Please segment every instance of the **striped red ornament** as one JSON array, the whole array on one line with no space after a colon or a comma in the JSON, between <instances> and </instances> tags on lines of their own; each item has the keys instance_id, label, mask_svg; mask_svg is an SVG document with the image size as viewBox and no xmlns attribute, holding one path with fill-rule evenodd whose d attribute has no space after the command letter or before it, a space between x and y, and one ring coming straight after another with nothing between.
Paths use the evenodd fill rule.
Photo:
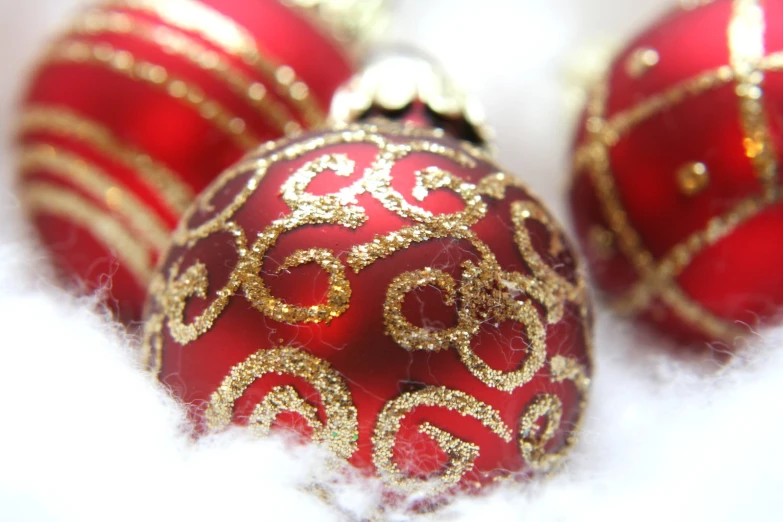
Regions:
<instances>
[{"instance_id":1,"label":"striped red ornament","mask_svg":"<svg viewBox=\"0 0 783 522\"><path fill-rule=\"evenodd\" d=\"M90 289L107 286L110 304L124 321L138 319L150 275L179 217L192 200L221 171L259 143L322 123L334 90L353 72L349 46L357 21L367 21L379 2L340 2L350 16L342 34L333 31L339 13L326 0L309 9L281 0L109 0L84 10L42 56L26 92L19 117L18 136L21 196L43 241L66 276L82 278Z\"/></svg>"}]
</instances>

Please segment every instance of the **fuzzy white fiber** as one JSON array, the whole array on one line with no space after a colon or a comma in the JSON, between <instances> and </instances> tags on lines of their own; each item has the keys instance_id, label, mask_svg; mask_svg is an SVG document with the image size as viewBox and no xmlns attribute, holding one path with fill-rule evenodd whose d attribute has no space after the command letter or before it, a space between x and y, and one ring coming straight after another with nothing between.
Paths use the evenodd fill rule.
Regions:
<instances>
[{"instance_id":1,"label":"fuzzy white fiber","mask_svg":"<svg viewBox=\"0 0 783 522\"><path fill-rule=\"evenodd\" d=\"M367 515L377 495L374 484L345 484L333 489L342 511L330 508L305 490L316 478L325 476L323 456L315 448L291 448L278 438L260 442L236 431L196 443L183 434L183 414L175 402L134 364L135 339L128 338L96 306L95 297L75 297L51 284L45 259L22 221L13 189L13 161L7 146L3 146L0 191L0 521L305 521L339 521ZM449 521L688 521L783 520L779 496L783 486L783 348L783 329L761 333L727 365L706 360L686 361L672 357L663 342L597 308L595 383L580 442L561 472L525 487L509 486L486 497L462 499L426 519ZM563 218L573 109L568 89L592 55L582 50L626 39L671 3L663 0L398 0L388 33L390 41L416 43L435 56L484 102L490 123L496 128L500 162L523 178ZM26 66L49 32L79 0L0 0L0 127L10 137L15 102ZM406 520L406 515L387 513L394 520Z\"/></svg>"}]
</instances>

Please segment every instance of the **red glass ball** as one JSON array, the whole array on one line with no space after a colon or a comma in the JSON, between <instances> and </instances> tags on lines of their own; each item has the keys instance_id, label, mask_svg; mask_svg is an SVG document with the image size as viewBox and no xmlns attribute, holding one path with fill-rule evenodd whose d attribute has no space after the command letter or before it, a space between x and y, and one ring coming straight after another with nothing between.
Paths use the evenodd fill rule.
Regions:
<instances>
[{"instance_id":1,"label":"red glass ball","mask_svg":"<svg viewBox=\"0 0 783 522\"><path fill-rule=\"evenodd\" d=\"M335 454L367 472L380 474L392 488L404 491L426 489L425 478L435 490L477 487L509 475L520 477L553 467L571 445L584 406L590 373L590 322L584 284L563 234L547 212L513 176L504 173L473 146L444 136L443 132L399 125L356 124L265 146L224 173L196 200L175 232L170 249L151 288L145 328L145 361L188 407L199 433L221 429L231 424L248 425L264 434L274 427L290 429L327 445Z\"/></svg>"},{"instance_id":2,"label":"red glass ball","mask_svg":"<svg viewBox=\"0 0 783 522\"><path fill-rule=\"evenodd\" d=\"M147 285L170 232L189 203L214 177L258 144L323 122L333 92L353 71L343 46L302 11L272 0L109 0L85 10L40 59L24 96L19 123L21 195L47 248L68 279L78 275L91 289L109 284L112 304L124 320L139 319Z\"/></svg>"},{"instance_id":3,"label":"red glass ball","mask_svg":"<svg viewBox=\"0 0 783 522\"><path fill-rule=\"evenodd\" d=\"M771 1L718 1L698 7L673 11L634 40L616 59L605 81L595 89L582 122L576 146L575 173L570 199L577 230L595 280L623 313L639 316L685 344L719 340L731 345L751 327L772 322L783 303L783 244L777 238L783 228L783 208L780 204L779 156L782 150L783 72L783 3Z\"/></svg>"}]
</instances>

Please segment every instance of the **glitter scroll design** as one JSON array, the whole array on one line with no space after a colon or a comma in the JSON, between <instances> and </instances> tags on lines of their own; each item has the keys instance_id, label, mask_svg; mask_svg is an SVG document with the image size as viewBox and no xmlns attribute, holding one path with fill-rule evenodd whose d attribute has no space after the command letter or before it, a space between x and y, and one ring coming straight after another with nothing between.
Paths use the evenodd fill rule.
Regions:
<instances>
[{"instance_id":1,"label":"glitter scroll design","mask_svg":"<svg viewBox=\"0 0 783 522\"><path fill-rule=\"evenodd\" d=\"M465 170L484 160L467 145L450 147L436 140L438 132L394 126L346 125L308 140L268 144L221 175L188 210L172 238L171 251L182 252L215 234L229 234L239 257L223 286L211 289L208 268L198 260L185 267L183 257L171 257L167 272L158 274L150 287L151 304L144 335L144 361L154 373L160 372L164 334L185 348L210 330L232 300L242 298L265 317L290 324L325 323L337 320L352 305L349 272L357 273L416 244L439 239L460 240L477 253L478 259L461 263L458 277L430 267L398 274L388 288L383 310L386 332L404 351L453 351L466 369L486 386L510 394L547 370L550 383L572 382L584 403L589 382L586 368L576 360L547 355L547 327L562 320L568 308L587 322L587 297L580 273L572 283L550 266L535 246L527 223L534 221L548 232L548 252L554 259L564 250L563 235L536 201L525 199L509 205L515 241L527 272L504 271L489 246L470 228L486 216L489 202L504 200L510 189L525 188L511 176L497 172L472 184L440 166L418 170L410 199L391 186L399 162L415 152L425 152ZM263 280L265 257L283 235L305 226L328 225L357 229L370 219L357 197L372 197L385 209L410 224L349 248L341 255L327 249L296 250L276 270L316 263L330 279L324 302L303 308L276 297ZM379 417L373 437L373 463L390 481L404 489L423 485L420 478L405 477L391 458L402 418L420 405L442 408L475 418L504 441L512 442L512 432L492 407L458 390L429 387L391 399ZM303 351L260 350L234 368L211 400L207 415L209 427L217 430L231 423L235 401L259 372L278 371L260 360L271 356L276 364L302 367L288 358L305 356ZM561 448L549 443L560 422L554 398L547 404L530 403L527 410L530 421L520 423L520 451L531 467L546 468L574 442L569 437ZM280 186L280 197L289 210L257 232L243 229L235 217L259 187L270 168L280 162L300 159L307 155L310 160L298 166ZM473 349L472 344L482 324L498 324L509 320L522 326L527 344L526 356L516 369L502 371L491 367ZM332 427L320 420L312 406L289 387L277 387L257 407L250 422L263 434L280 411L293 411L302 416L313 431L313 439L331 444ZM401 310L406 294L425 285L442 289L447 304L456 307L457 325L440 331L411 325ZM460 439L431 423L422 423L419 431L433 439L450 458L444 470L433 479L439 488L455 485L471 468L481 449L474 443ZM346 154L316 153L335 144L363 143L377 148L375 158L362 172ZM436 215L413 202L422 202L433 190L450 190L463 204L457 212ZM346 178L349 185L332 193L316 195L307 189L323 173ZM241 188L230 202L217 197L223 189L241 178ZM208 300L197 315L185 314L191 299ZM548 420L544 433L537 433L537 419L544 415ZM338 392L345 409L350 403L350 392ZM585 327L585 342L589 346L589 327ZM319 364L313 355L307 365Z\"/></svg>"},{"instance_id":2,"label":"glitter scroll design","mask_svg":"<svg viewBox=\"0 0 783 522\"><path fill-rule=\"evenodd\" d=\"M444 470L437 478L427 481L418 478L405 476L392 460L393 446L403 418L418 406L439 406L476 419L505 442L512 441L512 434L495 409L465 393L443 387L428 387L417 391L406 393L395 399L388 402L379 416L373 437L374 447L373 460L376 467L384 473L388 482L405 491L429 489L431 494L457 484L471 467L479 453L479 448L474 444L461 440L429 423L425 423L420 426L420 432L434 439L445 453L449 456L449 461Z\"/></svg>"},{"instance_id":3,"label":"glitter scroll design","mask_svg":"<svg viewBox=\"0 0 783 522\"><path fill-rule=\"evenodd\" d=\"M299 349L282 347L277 349L259 350L242 363L234 367L211 397L205 416L211 430L219 430L229 425L232 419L234 402L245 392L248 386L268 373L287 374L304 379L317 390L323 403L327 418L325 425L317 418L317 410L289 386L276 388L269 393L261 404L257 405L250 419L262 432L268 430L275 416L282 411L295 411L303 415L310 425L315 427L315 439L324 441L334 454L345 459L349 458L356 449L356 441L358 437L357 412L351 400L350 391L341 376L325 361Z\"/></svg>"},{"instance_id":4,"label":"glitter scroll design","mask_svg":"<svg viewBox=\"0 0 783 522\"><path fill-rule=\"evenodd\" d=\"M586 172L594 187L612 238L618 249L630 262L641 279L626 293L614 302L616 309L629 315L645 311L656 298L667 305L680 319L708 336L730 343L745 334L746 330L714 314L685 294L676 280L696 256L725 237L780 199L778 172L779 163L766 114L763 84L764 72L783 70L783 51L765 54L764 37L765 28L763 8L759 0L733 0L731 18L727 32L730 63L702 73L640 101L634 106L607 117L608 85L606 80L596 86L588 103L586 125L588 140L576 150L574 172ZM735 86L744 138L743 143L747 157L751 161L761 185L760 193L745 199L723 214L713 217L704 227L673 247L659 259L654 258L631 223L620 197L612 172L610 151L622 137L647 120L692 98L731 83Z\"/></svg>"}]
</instances>

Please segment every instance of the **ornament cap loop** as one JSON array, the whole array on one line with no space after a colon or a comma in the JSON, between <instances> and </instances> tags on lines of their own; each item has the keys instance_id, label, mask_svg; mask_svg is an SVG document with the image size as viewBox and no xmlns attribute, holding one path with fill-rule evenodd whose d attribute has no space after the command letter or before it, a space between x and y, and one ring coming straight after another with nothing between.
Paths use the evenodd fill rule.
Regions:
<instances>
[{"instance_id":1,"label":"ornament cap loop","mask_svg":"<svg viewBox=\"0 0 783 522\"><path fill-rule=\"evenodd\" d=\"M461 88L436 64L419 53L407 52L377 57L338 90L333 99L330 115L334 122L350 122L371 120L377 118L403 121L413 125L440 128L457 138L487 147L491 139L491 130L484 124L484 112L480 103Z\"/></svg>"},{"instance_id":2,"label":"ornament cap loop","mask_svg":"<svg viewBox=\"0 0 783 522\"><path fill-rule=\"evenodd\" d=\"M350 47L363 46L377 37L385 26L388 18L384 0L280 0L282 4L303 13L317 25L321 26L343 45Z\"/></svg>"}]
</instances>

